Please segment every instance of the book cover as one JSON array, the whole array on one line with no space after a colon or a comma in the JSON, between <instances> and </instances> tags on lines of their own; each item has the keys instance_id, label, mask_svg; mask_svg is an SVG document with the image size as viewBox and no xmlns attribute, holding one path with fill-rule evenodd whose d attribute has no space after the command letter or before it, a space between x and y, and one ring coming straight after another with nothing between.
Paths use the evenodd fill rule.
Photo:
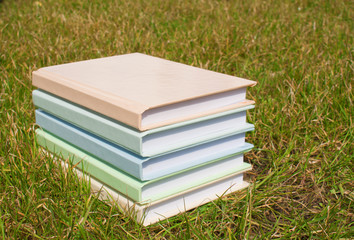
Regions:
<instances>
[{"instance_id":1,"label":"book cover","mask_svg":"<svg viewBox=\"0 0 354 240\"><path fill-rule=\"evenodd\" d=\"M233 134L246 123L246 110L253 108L255 106L251 105L243 107L178 123L141 132L124 124L94 112L53 95L40 90L35 90L33 93L33 101L35 106L53 115L100 137L145 157L154 156L158 155L188 146L192 146L201 141L213 140L222 137Z\"/></svg>"},{"instance_id":2,"label":"book cover","mask_svg":"<svg viewBox=\"0 0 354 240\"><path fill-rule=\"evenodd\" d=\"M44 147L49 151L61 157L70 161L76 166L105 184L136 202L140 203L157 201L187 190L216 180L228 176L244 172L251 169L251 165L247 163L243 163L239 164L239 156L233 157L202 166L196 167L157 179L146 181L141 181L115 168L108 164L106 164L89 154L58 138L51 134L40 129L36 129L37 143Z\"/></svg>"},{"instance_id":3,"label":"book cover","mask_svg":"<svg viewBox=\"0 0 354 240\"><path fill-rule=\"evenodd\" d=\"M56 136L89 153L101 160L125 172L142 181L154 179L196 166L222 160L229 157L247 152L253 148L252 144L245 143L245 132L248 128L240 129L239 133L225 138L176 151L158 156L146 158L139 156L88 132L72 125L41 110L36 110L36 122L40 127Z\"/></svg>"},{"instance_id":4,"label":"book cover","mask_svg":"<svg viewBox=\"0 0 354 240\"><path fill-rule=\"evenodd\" d=\"M256 82L228 75L194 67L139 53L128 54L84 61L46 67L34 71L32 75L32 82L34 86L117 120L142 131L179 122L233 109L249 104L246 100L246 87L255 85Z\"/></svg>"}]
</instances>

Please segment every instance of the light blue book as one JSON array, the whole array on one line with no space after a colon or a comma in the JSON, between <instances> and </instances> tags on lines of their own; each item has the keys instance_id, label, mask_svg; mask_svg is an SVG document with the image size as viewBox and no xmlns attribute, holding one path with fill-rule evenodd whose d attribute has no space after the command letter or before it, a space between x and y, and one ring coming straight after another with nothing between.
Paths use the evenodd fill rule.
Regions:
<instances>
[{"instance_id":1,"label":"light blue book","mask_svg":"<svg viewBox=\"0 0 354 240\"><path fill-rule=\"evenodd\" d=\"M207 163L217 162L235 155L239 155L252 149L253 145L245 142L245 131L249 131L250 125L239 129L234 135L191 147L182 149L166 154L153 157L142 157L123 148L60 119L39 109L38 109L35 111L37 124L45 130L53 134L75 146L95 156L99 159L141 180L150 180L158 178L180 171ZM244 159L241 156L241 161Z\"/></svg>"},{"instance_id":2,"label":"light blue book","mask_svg":"<svg viewBox=\"0 0 354 240\"><path fill-rule=\"evenodd\" d=\"M209 142L237 134L241 131L250 131L254 129L253 125L246 123L246 110L253 108L254 106L250 105L231 110L165 126L141 132L133 128L119 122L53 95L41 90L35 90L33 93L33 101L35 106L68 122L98 136L123 147L144 157L155 156L183 148L197 145L204 142Z\"/></svg>"}]
</instances>

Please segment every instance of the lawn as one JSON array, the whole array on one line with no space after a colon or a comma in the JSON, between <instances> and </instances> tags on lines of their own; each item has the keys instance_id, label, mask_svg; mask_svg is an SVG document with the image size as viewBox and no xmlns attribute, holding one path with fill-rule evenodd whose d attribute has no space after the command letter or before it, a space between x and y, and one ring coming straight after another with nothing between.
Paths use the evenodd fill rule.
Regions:
<instances>
[{"instance_id":1,"label":"lawn","mask_svg":"<svg viewBox=\"0 0 354 240\"><path fill-rule=\"evenodd\" d=\"M47 0L2 0L0 4L0 140L0 236L6 239L110 239L117 238L146 239L260 239L264 238L281 239L349 239L354 237L354 221L353 202L354 198L353 129L353 53L354 5L352 1L263 1L259 0L243 1L186 1L178 0L159 1ZM251 187L188 212L147 227L140 226L122 214L118 207L106 205L90 193L89 186L70 172L65 172L40 151L34 137L35 123L31 92L31 72L41 67L94 58L130 53L140 52L203 68L258 81L257 85L249 90L248 98L256 101L256 108L248 112L248 122L255 124L255 131L247 135L247 141L255 145L255 149L246 154L246 161L254 166L248 174Z\"/></svg>"}]
</instances>

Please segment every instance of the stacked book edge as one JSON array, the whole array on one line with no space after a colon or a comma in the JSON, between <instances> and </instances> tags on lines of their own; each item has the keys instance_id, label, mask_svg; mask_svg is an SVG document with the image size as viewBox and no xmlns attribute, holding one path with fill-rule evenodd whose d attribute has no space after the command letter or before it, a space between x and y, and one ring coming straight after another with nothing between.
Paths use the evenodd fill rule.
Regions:
<instances>
[{"instance_id":1,"label":"stacked book edge","mask_svg":"<svg viewBox=\"0 0 354 240\"><path fill-rule=\"evenodd\" d=\"M33 91L33 101L36 108L36 123L41 127L36 130L37 142L48 152L55 154L65 167L68 159L76 168L77 174L90 181L92 190L98 193L100 198L119 205L125 212L130 214L140 223L148 225L196 207L248 186L243 179L243 173L251 169L251 165L244 162L243 155L254 147L245 141L246 132L254 130L254 125L246 123L246 111L254 107L253 101L246 100L246 87L255 85L255 82L181 64L141 54L128 54L42 68L33 73L33 84L40 89Z\"/></svg>"}]
</instances>

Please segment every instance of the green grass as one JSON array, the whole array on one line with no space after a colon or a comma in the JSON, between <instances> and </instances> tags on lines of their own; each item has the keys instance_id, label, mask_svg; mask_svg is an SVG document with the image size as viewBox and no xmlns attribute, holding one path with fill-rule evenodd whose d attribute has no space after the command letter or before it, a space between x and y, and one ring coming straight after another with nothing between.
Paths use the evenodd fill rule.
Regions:
<instances>
[{"instance_id":1,"label":"green grass","mask_svg":"<svg viewBox=\"0 0 354 240\"><path fill-rule=\"evenodd\" d=\"M337 239L354 237L353 188L353 148L353 54L354 4L350 1L177 1L114 1L92 0L54 1L4 0L0 5L0 77L1 81L0 100L0 237L14 239L106 239L119 238L146 239L235 239L256 238ZM249 189L229 195L222 199L148 227L139 226L121 213L118 207L106 205L90 194L89 187L72 173L66 173L49 158L42 154L34 139L35 119L31 96L31 72L45 66L120 54L140 52L257 81L259 85L249 90L248 98L256 101L256 108L248 113L248 121L255 124L256 130L247 136L247 140L255 145L255 149L246 155L246 161L252 163L254 168L248 175L252 185Z\"/></svg>"}]
</instances>

